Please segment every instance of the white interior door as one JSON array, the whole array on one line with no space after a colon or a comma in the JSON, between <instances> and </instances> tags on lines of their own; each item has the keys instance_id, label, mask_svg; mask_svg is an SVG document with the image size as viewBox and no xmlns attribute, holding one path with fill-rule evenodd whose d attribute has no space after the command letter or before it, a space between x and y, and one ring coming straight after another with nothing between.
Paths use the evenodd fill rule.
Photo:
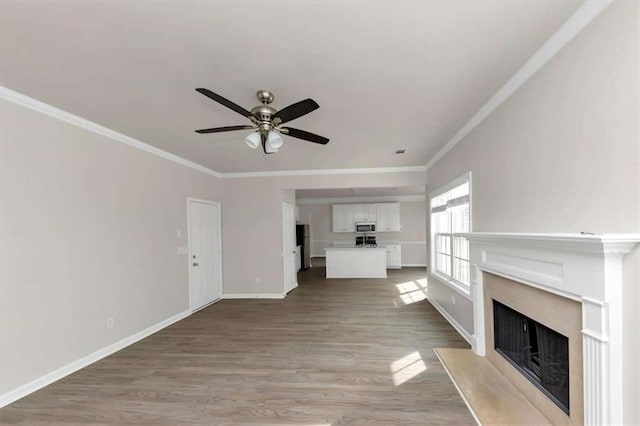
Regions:
<instances>
[{"instance_id":1,"label":"white interior door","mask_svg":"<svg viewBox=\"0 0 640 426\"><path fill-rule=\"evenodd\" d=\"M284 289L285 294L297 287L296 260L296 231L295 210L295 206L287 203L283 203L283 255Z\"/></svg>"},{"instance_id":2,"label":"white interior door","mask_svg":"<svg viewBox=\"0 0 640 426\"><path fill-rule=\"evenodd\" d=\"M188 199L189 254L190 305L193 312L221 298L222 294L221 232L221 223L220 204L201 200Z\"/></svg>"}]
</instances>

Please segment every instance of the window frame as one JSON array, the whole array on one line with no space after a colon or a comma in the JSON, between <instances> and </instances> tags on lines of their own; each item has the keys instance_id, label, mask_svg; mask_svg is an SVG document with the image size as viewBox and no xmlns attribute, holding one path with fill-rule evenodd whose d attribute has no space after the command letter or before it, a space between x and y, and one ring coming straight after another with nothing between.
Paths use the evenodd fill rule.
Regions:
<instances>
[{"instance_id":1,"label":"window frame","mask_svg":"<svg viewBox=\"0 0 640 426\"><path fill-rule=\"evenodd\" d=\"M430 258L429 271L430 275L443 283L455 291L469 300L471 300L471 285L464 283L453 278L453 270L451 272L451 276L447 276L436 269L436 233L434 229L434 217L431 208L431 203L433 199L467 182L469 185L469 228L467 232L472 232L473 214L472 206L473 204L472 173L470 171L443 185L430 193L427 202L427 210L429 217ZM453 250L454 238L460 233L454 232L450 232L450 264L453 269L453 258L454 256ZM472 273L470 268L469 275L470 281Z\"/></svg>"}]
</instances>

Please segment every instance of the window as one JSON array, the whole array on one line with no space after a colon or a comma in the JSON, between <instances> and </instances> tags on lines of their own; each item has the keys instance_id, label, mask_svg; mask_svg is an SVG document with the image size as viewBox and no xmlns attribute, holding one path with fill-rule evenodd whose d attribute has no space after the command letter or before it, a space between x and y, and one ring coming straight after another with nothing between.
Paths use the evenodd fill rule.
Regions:
<instances>
[{"instance_id":1,"label":"window","mask_svg":"<svg viewBox=\"0 0 640 426\"><path fill-rule=\"evenodd\" d=\"M467 239L455 234L471 232L471 174L470 172L430 194L431 235L431 269L433 273L454 287L469 294L470 276L469 248Z\"/></svg>"}]
</instances>

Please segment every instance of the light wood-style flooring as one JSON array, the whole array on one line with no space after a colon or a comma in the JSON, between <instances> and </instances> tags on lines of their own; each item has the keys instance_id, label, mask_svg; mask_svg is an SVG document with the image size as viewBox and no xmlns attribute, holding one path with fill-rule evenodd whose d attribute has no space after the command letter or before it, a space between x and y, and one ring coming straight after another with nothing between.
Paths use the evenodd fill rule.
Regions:
<instances>
[{"instance_id":1,"label":"light wood-style flooring","mask_svg":"<svg viewBox=\"0 0 640 426\"><path fill-rule=\"evenodd\" d=\"M467 344L424 298L425 272L423 268L407 268L390 272L389 279L325 280L322 266L299 273L300 286L283 300L223 300L163 330L0 410L0 423L5 424L56 424L261 425L473 425L474 420L433 351L435 347L469 348Z\"/></svg>"}]
</instances>

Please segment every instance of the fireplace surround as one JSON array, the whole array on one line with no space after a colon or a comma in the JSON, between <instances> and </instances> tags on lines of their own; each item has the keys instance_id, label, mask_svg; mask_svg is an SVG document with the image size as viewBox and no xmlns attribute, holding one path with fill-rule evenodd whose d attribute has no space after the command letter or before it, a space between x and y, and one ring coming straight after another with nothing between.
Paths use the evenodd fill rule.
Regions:
<instances>
[{"instance_id":1,"label":"fireplace surround","mask_svg":"<svg viewBox=\"0 0 640 426\"><path fill-rule=\"evenodd\" d=\"M472 337L472 349L477 355L490 356L493 349L493 333L487 323L488 317L492 319L492 310L486 299L485 291L490 291L490 277L505 278L516 283L515 288L536 290L536 301L545 294L554 297L560 303L565 300L576 305L576 337L570 340L570 356L575 355L573 376L578 377L581 384L581 422L588 424L623 424L622 389L623 385L622 340L622 259L640 240L640 234L606 234L598 235L564 234L486 233L459 233L470 241L471 291L474 313L474 333Z\"/></svg>"}]
</instances>

